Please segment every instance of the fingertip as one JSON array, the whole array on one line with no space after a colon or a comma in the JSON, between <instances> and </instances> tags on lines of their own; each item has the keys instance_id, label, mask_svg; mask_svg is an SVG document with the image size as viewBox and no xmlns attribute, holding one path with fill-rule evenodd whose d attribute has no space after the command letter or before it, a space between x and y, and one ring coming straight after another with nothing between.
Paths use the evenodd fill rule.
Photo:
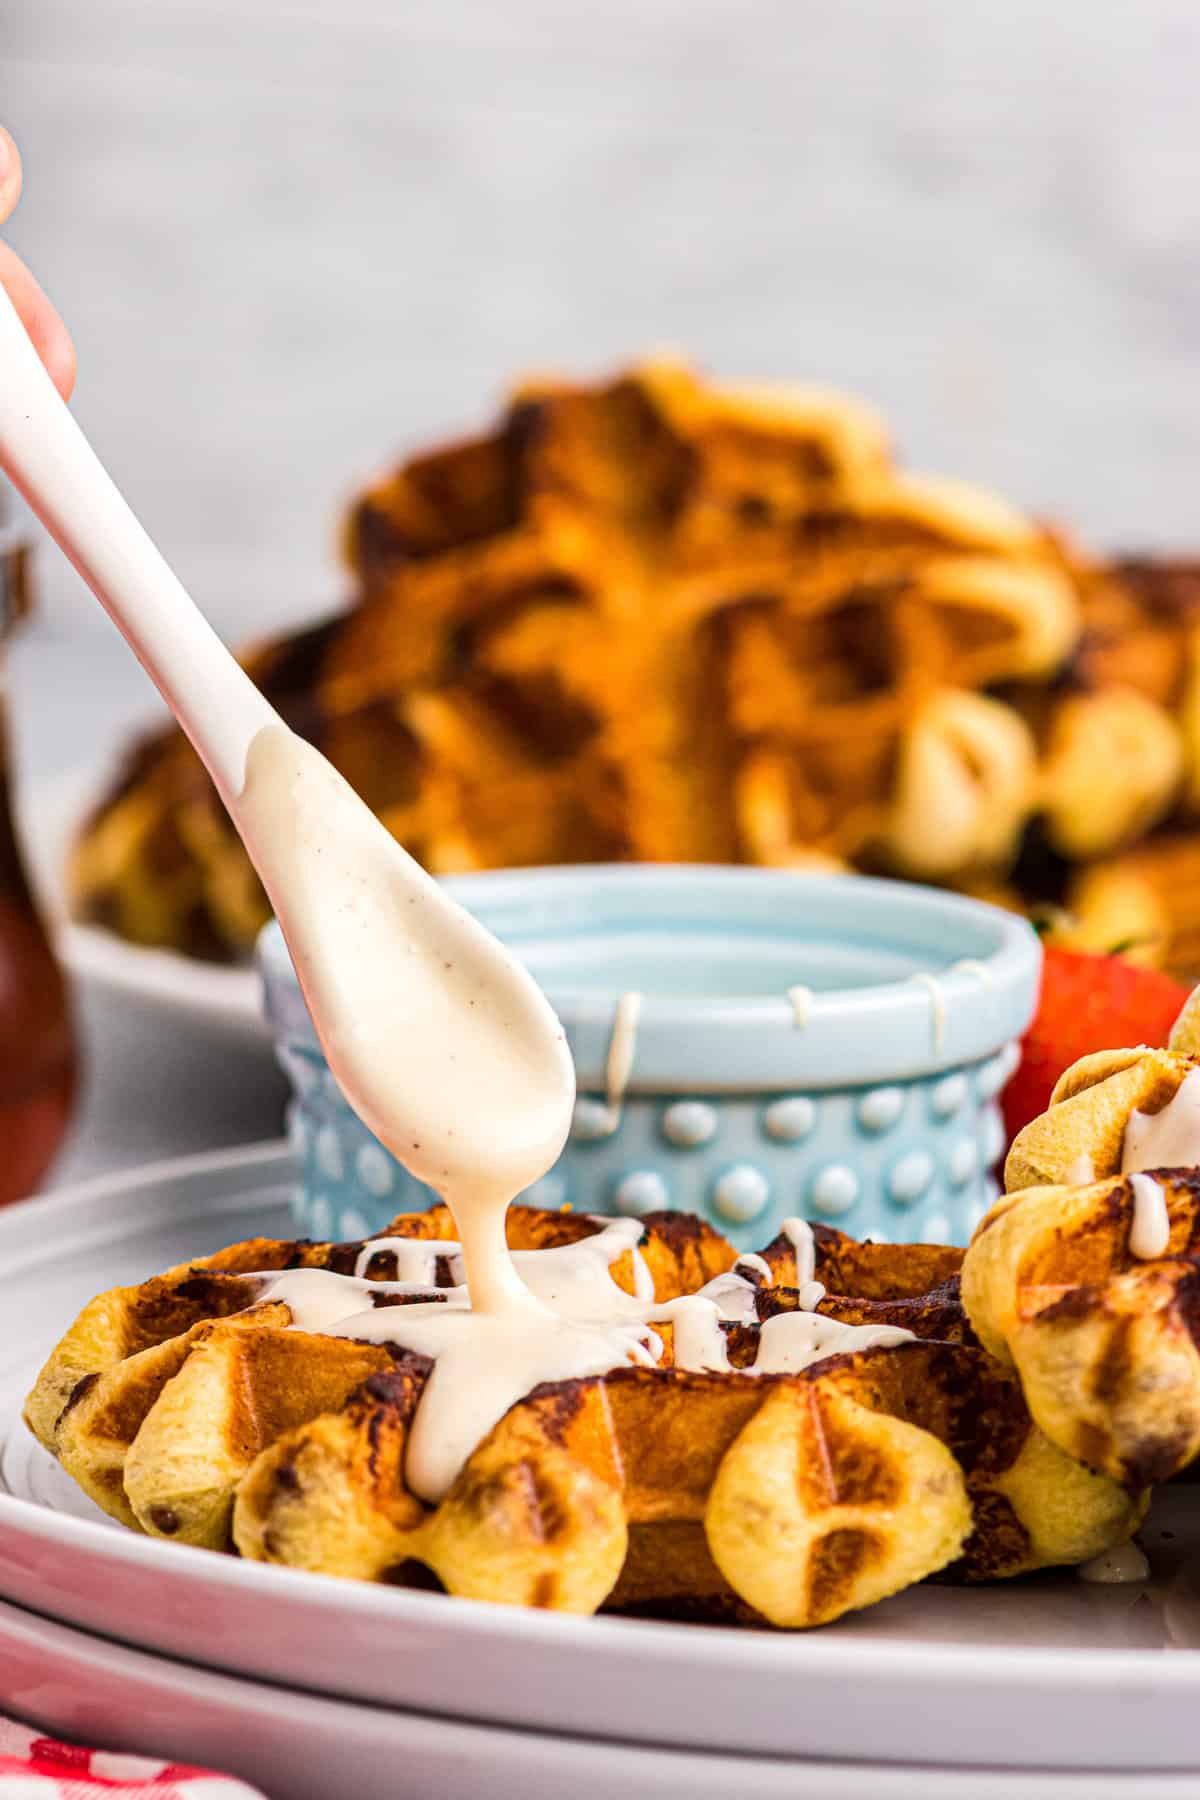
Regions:
<instances>
[{"instance_id":1,"label":"fingertip","mask_svg":"<svg viewBox=\"0 0 1200 1800\"><path fill-rule=\"evenodd\" d=\"M77 370L77 358L72 338L60 324L49 342L45 343L42 353L48 371L63 400L69 400L75 385Z\"/></svg>"},{"instance_id":2,"label":"fingertip","mask_svg":"<svg viewBox=\"0 0 1200 1800\"><path fill-rule=\"evenodd\" d=\"M4 222L12 213L20 196L22 181L22 165L19 151L13 137L0 125L0 223Z\"/></svg>"}]
</instances>

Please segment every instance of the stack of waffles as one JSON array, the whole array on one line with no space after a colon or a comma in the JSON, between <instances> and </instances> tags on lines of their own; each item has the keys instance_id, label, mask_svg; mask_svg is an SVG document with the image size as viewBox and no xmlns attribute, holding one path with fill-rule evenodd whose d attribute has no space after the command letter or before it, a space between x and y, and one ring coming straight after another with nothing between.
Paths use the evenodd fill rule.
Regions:
<instances>
[{"instance_id":1,"label":"stack of waffles","mask_svg":"<svg viewBox=\"0 0 1200 1800\"><path fill-rule=\"evenodd\" d=\"M408 460L359 496L343 526L352 604L328 622L249 652L245 662L290 724L324 751L400 839L433 871L604 860L740 861L821 869L857 868L947 883L1018 905L1053 907L1062 929L1083 942L1138 939L1144 956L1180 968L1200 961L1200 859L1188 823L1200 805L1200 676L1193 621L1200 575L1179 565L1097 564L988 492L899 470L881 420L857 401L819 389L716 388L675 362L655 361L601 386L532 381L519 388L491 434ZM267 912L264 896L196 758L175 732L141 743L82 835L73 863L76 911L132 940L226 960L246 954ZM1098 757L1107 775L1102 796L1092 792Z\"/></svg>"}]
</instances>

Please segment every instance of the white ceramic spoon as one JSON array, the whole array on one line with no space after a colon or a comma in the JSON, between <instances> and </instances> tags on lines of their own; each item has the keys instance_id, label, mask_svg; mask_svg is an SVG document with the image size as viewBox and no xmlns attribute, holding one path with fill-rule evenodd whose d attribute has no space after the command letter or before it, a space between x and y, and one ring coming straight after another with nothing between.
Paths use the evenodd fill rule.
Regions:
<instances>
[{"instance_id":1,"label":"white ceramic spoon","mask_svg":"<svg viewBox=\"0 0 1200 1800\"><path fill-rule=\"evenodd\" d=\"M561 1025L531 977L487 931L443 894L319 754L292 734L220 641L132 513L48 378L7 296L0 288L0 464L82 575L136 653L210 771L279 918L331 1067L352 1107L414 1174L444 1194L454 1206L470 1264L492 1267L503 1285L507 1259L487 1253L503 1235L503 1204L550 1168L567 1136L575 1080Z\"/></svg>"}]
</instances>

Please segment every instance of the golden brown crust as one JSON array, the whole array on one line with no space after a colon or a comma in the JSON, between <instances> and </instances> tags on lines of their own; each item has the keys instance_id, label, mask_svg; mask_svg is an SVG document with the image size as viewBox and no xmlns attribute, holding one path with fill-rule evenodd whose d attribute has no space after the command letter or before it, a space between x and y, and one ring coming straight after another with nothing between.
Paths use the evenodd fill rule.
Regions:
<instances>
[{"instance_id":1,"label":"golden brown crust","mask_svg":"<svg viewBox=\"0 0 1200 1800\"><path fill-rule=\"evenodd\" d=\"M1166 1479L1187 1465L1200 1450L1200 1279L1200 1177L1194 1171L1155 1171L1167 1199L1171 1235L1165 1256L1145 1262L1128 1249L1136 1199L1128 1177L1108 1178L1083 1187L1042 1186L1008 1194L981 1225L963 1263L963 1297L972 1324L987 1349L1016 1368L1031 1412L1048 1437L1077 1459L1134 1489Z\"/></svg>"}]
</instances>

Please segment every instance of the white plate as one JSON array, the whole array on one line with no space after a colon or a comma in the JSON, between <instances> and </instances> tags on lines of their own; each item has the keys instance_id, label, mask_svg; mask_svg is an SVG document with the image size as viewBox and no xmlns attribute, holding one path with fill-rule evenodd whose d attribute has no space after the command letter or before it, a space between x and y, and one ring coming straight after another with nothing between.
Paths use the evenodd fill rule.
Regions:
<instances>
[{"instance_id":1,"label":"white plate","mask_svg":"<svg viewBox=\"0 0 1200 1800\"><path fill-rule=\"evenodd\" d=\"M47 917L54 921L61 958L75 977L117 997L249 1039L266 1040L267 1030L261 1015L259 980L253 968L208 963L170 951L134 946L108 931L76 923L68 917L64 881L68 852L78 829L108 784L98 785L95 770L89 767L32 786L20 796L20 812L31 877Z\"/></svg>"},{"instance_id":2,"label":"white plate","mask_svg":"<svg viewBox=\"0 0 1200 1800\"><path fill-rule=\"evenodd\" d=\"M1066 1573L977 1591L923 1586L828 1630L800 1635L532 1613L269 1568L136 1536L100 1518L32 1443L16 1419L20 1398L56 1335L92 1293L252 1233L287 1234L289 1165L284 1151L266 1147L191 1161L49 1197L0 1215L0 1401L7 1425L0 1504L0 1593L23 1606L125 1641L273 1681L409 1709L600 1738L822 1760L853 1753L867 1761L1091 1769L1200 1770L1200 1747L1191 1725L1200 1696L1199 1521L1194 1489L1180 1486L1165 1494L1148 1539L1157 1577L1146 1589L1088 1588Z\"/></svg>"},{"instance_id":3,"label":"white plate","mask_svg":"<svg viewBox=\"0 0 1200 1800\"><path fill-rule=\"evenodd\" d=\"M714 1755L504 1729L314 1696L220 1674L121 1647L0 1603L0 1659L6 1704L42 1729L95 1746L225 1769L255 1783L273 1800L480 1800L614 1800L798 1800L932 1800L1187 1800L1195 1800L1192 1774L1054 1773L997 1769L980 1771L784 1760L754 1754Z\"/></svg>"}]
</instances>

